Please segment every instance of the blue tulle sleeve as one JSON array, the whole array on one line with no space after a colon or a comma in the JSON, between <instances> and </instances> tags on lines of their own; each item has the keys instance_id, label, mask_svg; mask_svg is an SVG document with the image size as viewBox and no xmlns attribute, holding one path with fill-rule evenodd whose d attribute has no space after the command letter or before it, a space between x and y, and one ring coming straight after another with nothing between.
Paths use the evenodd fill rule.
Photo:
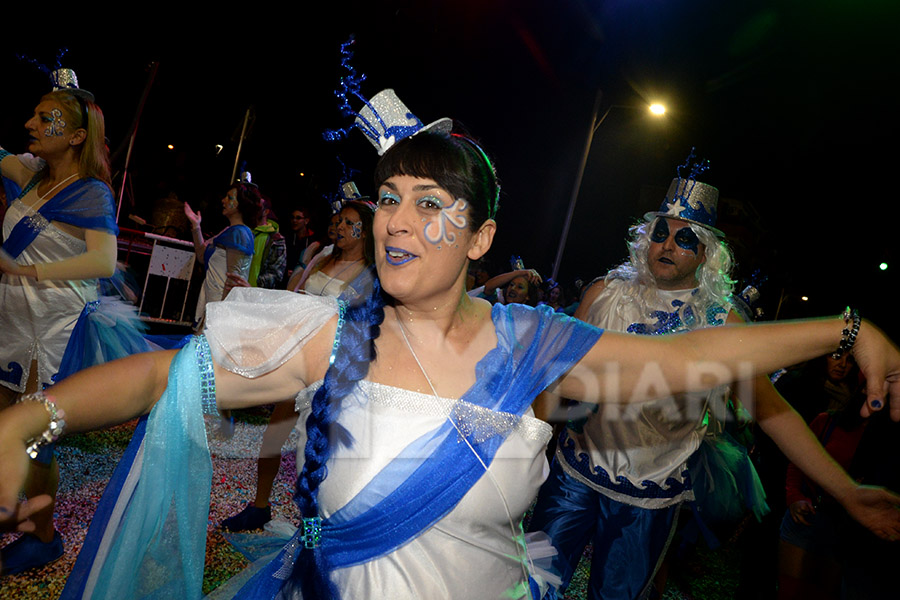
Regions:
<instances>
[{"instance_id":1,"label":"blue tulle sleeve","mask_svg":"<svg viewBox=\"0 0 900 600\"><path fill-rule=\"evenodd\" d=\"M48 221L57 221L84 228L104 231L114 235L118 235L118 228L115 221L115 205L112 192L106 184L93 178L80 179L66 188L42 207L39 211Z\"/></svg>"},{"instance_id":2,"label":"blue tulle sleeve","mask_svg":"<svg viewBox=\"0 0 900 600\"><path fill-rule=\"evenodd\" d=\"M118 236L118 228L115 222L115 209L111 191L107 185L95 179L80 179L64 189L37 210L45 222L56 221L87 229L99 230ZM20 220L13 228L9 235L3 242L3 249L15 258L36 238L42 228L35 218L29 217ZM33 185L36 179L27 188Z\"/></svg>"},{"instance_id":3,"label":"blue tulle sleeve","mask_svg":"<svg viewBox=\"0 0 900 600\"><path fill-rule=\"evenodd\" d=\"M216 236L213 241L213 245L222 246L228 249L236 249L248 255L254 255L254 241L252 232L250 228L244 225L235 225L228 228Z\"/></svg>"}]
</instances>

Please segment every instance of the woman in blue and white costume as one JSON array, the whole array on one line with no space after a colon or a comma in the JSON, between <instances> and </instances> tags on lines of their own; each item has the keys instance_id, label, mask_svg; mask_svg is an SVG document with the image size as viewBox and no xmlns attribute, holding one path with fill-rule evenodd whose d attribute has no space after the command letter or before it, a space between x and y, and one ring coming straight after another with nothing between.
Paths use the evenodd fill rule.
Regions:
<instances>
[{"instance_id":1,"label":"woman in blue and white costume","mask_svg":"<svg viewBox=\"0 0 900 600\"><path fill-rule=\"evenodd\" d=\"M204 283L197 301L195 316L195 331L202 331L207 303L224 300L228 272L246 279L248 277L254 249L253 228L257 226L262 210L262 204L258 189L255 185L237 181L227 192L222 201L222 213L230 224L214 237L204 240L200 225L202 220L200 213L193 211L188 203L184 203L184 211L192 226L192 234L197 260L204 266L205 274Z\"/></svg>"},{"instance_id":2,"label":"woman in blue and white costume","mask_svg":"<svg viewBox=\"0 0 900 600\"><path fill-rule=\"evenodd\" d=\"M589 401L633 402L655 393L646 383L645 366L664 379L668 391L691 391L719 384L732 373L767 372L832 350L841 339L844 319L718 328L659 338L607 333L544 307L492 305L465 294L466 266L491 248L498 184L483 152L468 138L428 132L399 141L384 155L376 171L379 207L373 226L378 277L370 294L349 305L336 299L237 287L224 302L210 304L206 331L177 354L160 352L131 357L77 375L47 391L42 401L20 403L0 415L0 513L10 523L25 519L38 503L17 504L14 490L23 477L24 447L48 427L48 405L65 410L71 430L96 428L150 412L138 478L120 502L124 518L110 525L83 594L90 598L200 597L211 471L201 407L233 409L295 396L306 422L306 443L296 494L304 520L290 544L236 595L241 598L390 598L394 599L537 598L547 591L548 575L536 569L533 544L526 544L519 522L548 472L544 451L552 428L531 416L531 402L550 385L565 397ZM862 323L854 352L879 395L887 374L900 417L900 351L871 324ZM884 535L900 535L899 497L871 489L871 510L884 522ZM715 362L720 368L692 378L692 361ZM108 395L90 384L98 377L107 383Z\"/></svg>"},{"instance_id":3,"label":"woman in blue and white costume","mask_svg":"<svg viewBox=\"0 0 900 600\"><path fill-rule=\"evenodd\" d=\"M8 205L3 224L3 245L0 254L0 332L0 409L20 394L37 391L86 365L150 349L135 325L137 314L133 307L100 296L97 279L114 275L117 254L115 213L102 113L89 92L65 86L44 96L25 125L30 155L15 156L0 148L0 162ZM35 531L2 549L8 572L18 572L59 558L62 554L62 540L53 527L52 506L36 521ZM59 471L51 448L38 454L26 494L55 493ZM72 72L63 70L53 75L74 79Z\"/></svg>"}]
</instances>

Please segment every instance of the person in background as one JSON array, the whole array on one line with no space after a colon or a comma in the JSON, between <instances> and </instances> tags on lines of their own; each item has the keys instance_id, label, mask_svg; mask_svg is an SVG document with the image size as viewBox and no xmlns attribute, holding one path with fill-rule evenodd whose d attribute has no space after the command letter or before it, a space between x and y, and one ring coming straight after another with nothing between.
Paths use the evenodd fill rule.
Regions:
<instances>
[{"instance_id":1,"label":"person in background","mask_svg":"<svg viewBox=\"0 0 900 600\"><path fill-rule=\"evenodd\" d=\"M305 286L305 280L320 270L331 258L335 251L341 254L340 246L337 242L339 234L338 227L345 220L342 214L343 207L347 202L355 201L368 203L368 196L362 196L356 184L352 180L342 184L339 192L332 201L331 205L334 212L327 230L327 235L330 243L316 253L307 261L305 266L302 270L294 272L285 289L296 291Z\"/></svg>"},{"instance_id":2,"label":"person in background","mask_svg":"<svg viewBox=\"0 0 900 600\"><path fill-rule=\"evenodd\" d=\"M549 478L541 490L529 528L546 531L559 551L564 565L563 581L566 586L589 540L594 546L588 594L592 600L661 597L666 579L655 580L676 529L682 505L696 500L687 462L701 446L711 417L726 418L721 410L730 391L724 386L701 395L674 395L625 410L615 406L603 406L566 428L559 437ZM647 213L642 222L632 228L628 260L588 287L574 316L599 327L641 337L662 338L683 331L721 328L728 322L740 322L731 305L733 259L716 226L718 189L695 179L706 167L692 162L693 152L670 185L659 210ZM780 448L817 481L847 502L846 506L859 518L866 518L849 492L858 486L833 462L800 418L763 375L755 380L753 389L741 389L745 406L752 400L760 426L778 443ZM734 504L738 510L759 509L760 485L723 488L736 491L702 499L723 509ZM719 470L724 479L752 468L745 452L728 452L734 462ZM682 168L690 168L691 176L681 177Z\"/></svg>"},{"instance_id":3,"label":"person in background","mask_svg":"<svg viewBox=\"0 0 900 600\"><path fill-rule=\"evenodd\" d=\"M279 289L286 289L291 276L295 273L302 271L321 246L315 232L311 227L311 221L308 210L301 206L297 206L291 211L289 224L290 228L285 238L286 252L286 266Z\"/></svg>"},{"instance_id":4,"label":"person in background","mask_svg":"<svg viewBox=\"0 0 900 600\"><path fill-rule=\"evenodd\" d=\"M196 257L205 270L205 275L195 312L195 331L202 331L207 303L223 300L226 295L227 273L234 273L246 280L249 275L251 261L254 253L252 228L256 226L260 218L262 207L259 192L255 185L241 182L237 182L229 188L221 201L223 215L228 221L229 225L212 238L204 239L200 225L202 220L200 212L194 212L188 203L184 203L185 214L190 222Z\"/></svg>"},{"instance_id":5,"label":"person in background","mask_svg":"<svg viewBox=\"0 0 900 600\"><path fill-rule=\"evenodd\" d=\"M367 275L374 259L374 244L372 235L373 205L363 201L351 201L346 203L340 213L341 220L336 229L336 249L323 263L309 266L316 271L301 279L300 291L307 294L352 297L366 290ZM258 529L271 520L270 495L281 464L281 449L297 421L293 398L276 404L274 408L264 434L257 466L257 482L254 500L237 514L222 521L221 526L226 530L236 532Z\"/></svg>"},{"instance_id":6,"label":"person in background","mask_svg":"<svg viewBox=\"0 0 900 600\"><path fill-rule=\"evenodd\" d=\"M0 254L0 357L0 411L30 393L35 393L85 367L131 353L150 350L133 305L101 293L101 280L113 276L116 269L118 227L115 221L115 204L110 186L110 169L103 113L90 92L78 88L74 71L61 69L52 73L53 91L43 96L25 125L28 135L27 154L15 156L0 147L0 166L8 205L3 220L3 245ZM64 554L63 540L54 525L53 514L60 470L51 444L31 453L30 478L24 492L27 498L47 493L51 502L32 518L35 528L0 550L4 574L17 573L52 562Z\"/></svg>"},{"instance_id":7,"label":"person in background","mask_svg":"<svg viewBox=\"0 0 900 600\"><path fill-rule=\"evenodd\" d=\"M844 512L839 503L805 475L791 462L787 467L785 483L787 509L783 513L778 554L779 573L778 600L803 600L809 598L825 600L840 598L842 568L838 546L839 539L838 528ZM859 415L866 397L860 393L850 402L845 403L842 408L821 413L811 421L810 427L831 457L844 469L849 470L858 446L869 421Z\"/></svg>"},{"instance_id":8,"label":"person in background","mask_svg":"<svg viewBox=\"0 0 900 600\"><path fill-rule=\"evenodd\" d=\"M270 289L282 289L281 285L286 269L286 245L285 238L281 235L271 201L268 197L260 194L261 214L257 226L253 228L254 244L254 253L251 263L248 282L254 287L260 287Z\"/></svg>"},{"instance_id":9,"label":"person in background","mask_svg":"<svg viewBox=\"0 0 900 600\"><path fill-rule=\"evenodd\" d=\"M470 295L485 298L493 303L498 302L502 304L517 303L535 307L539 301L538 292L542 279L540 275L535 269L522 269L513 270L490 278L484 283L483 288L476 288L470 291Z\"/></svg>"}]
</instances>

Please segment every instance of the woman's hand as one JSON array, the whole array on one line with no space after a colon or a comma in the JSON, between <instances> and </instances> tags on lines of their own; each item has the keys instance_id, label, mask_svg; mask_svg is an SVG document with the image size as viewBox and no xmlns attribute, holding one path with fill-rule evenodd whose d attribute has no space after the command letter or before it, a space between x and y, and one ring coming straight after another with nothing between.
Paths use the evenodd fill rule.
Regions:
<instances>
[{"instance_id":1,"label":"woman's hand","mask_svg":"<svg viewBox=\"0 0 900 600\"><path fill-rule=\"evenodd\" d=\"M18 531L25 532L34 530L34 524L28 519L31 515L49 505L51 499L48 495L37 496L25 502L19 502L18 495L25 483L29 467L29 461L22 436L15 434L26 426L16 419L23 411L14 405L0 412L0 531Z\"/></svg>"},{"instance_id":2,"label":"woman's hand","mask_svg":"<svg viewBox=\"0 0 900 600\"><path fill-rule=\"evenodd\" d=\"M13 258L4 250L0 247L0 273L12 275L18 275L19 266Z\"/></svg>"},{"instance_id":3,"label":"woman's hand","mask_svg":"<svg viewBox=\"0 0 900 600\"><path fill-rule=\"evenodd\" d=\"M184 204L184 212L186 216L191 223L193 229L199 228L202 220L201 216L200 211L194 212L190 206L186 201Z\"/></svg>"},{"instance_id":4,"label":"woman's hand","mask_svg":"<svg viewBox=\"0 0 900 600\"><path fill-rule=\"evenodd\" d=\"M537 270L533 269L524 269L519 272L519 275L525 277L532 285L538 286L542 283L542 279L540 275Z\"/></svg>"},{"instance_id":5,"label":"woman's hand","mask_svg":"<svg viewBox=\"0 0 900 600\"><path fill-rule=\"evenodd\" d=\"M790 515L794 522L809 526L811 522L807 521L807 517L814 515L816 511L814 506L809 500L801 500L792 503L789 507Z\"/></svg>"},{"instance_id":6,"label":"woman's hand","mask_svg":"<svg viewBox=\"0 0 900 600\"><path fill-rule=\"evenodd\" d=\"M844 500L843 506L853 518L880 538L892 542L900 539L900 495L879 487L859 485L853 493Z\"/></svg>"},{"instance_id":7,"label":"woman's hand","mask_svg":"<svg viewBox=\"0 0 900 600\"><path fill-rule=\"evenodd\" d=\"M37 273L34 265L20 265L5 251L0 248L0 273L4 273L10 275L23 276L35 279L37 278Z\"/></svg>"},{"instance_id":8,"label":"woman's hand","mask_svg":"<svg viewBox=\"0 0 900 600\"><path fill-rule=\"evenodd\" d=\"M223 293L223 298L227 296L233 287L251 287L247 279L236 273L226 273L226 280Z\"/></svg>"},{"instance_id":9,"label":"woman's hand","mask_svg":"<svg viewBox=\"0 0 900 600\"><path fill-rule=\"evenodd\" d=\"M882 331L869 321L864 320L860 328L852 353L866 379L867 393L867 401L863 406L861 412L864 417L868 417L874 412L882 409L889 398L891 403L890 414L893 421L900 421L900 350Z\"/></svg>"}]
</instances>

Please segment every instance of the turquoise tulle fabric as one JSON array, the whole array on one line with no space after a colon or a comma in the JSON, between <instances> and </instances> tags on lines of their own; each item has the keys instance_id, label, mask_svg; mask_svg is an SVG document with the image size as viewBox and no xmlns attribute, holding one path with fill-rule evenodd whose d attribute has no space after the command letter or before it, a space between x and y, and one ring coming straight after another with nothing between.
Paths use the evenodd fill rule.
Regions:
<instances>
[{"instance_id":1,"label":"turquoise tulle fabric","mask_svg":"<svg viewBox=\"0 0 900 600\"><path fill-rule=\"evenodd\" d=\"M158 345L149 341L144 335L147 327L138 317L135 307L113 296L101 296L98 300L87 304L83 310L69 339L59 370L53 379L57 382L82 369L133 354L159 349Z\"/></svg>"},{"instance_id":2,"label":"turquoise tulle fabric","mask_svg":"<svg viewBox=\"0 0 900 600\"><path fill-rule=\"evenodd\" d=\"M689 463L690 472L696 496L697 509L707 525L716 525L722 523L737 522L746 514L751 514L758 520L769 511L761 481L745 447L740 444L726 431L713 435L707 435Z\"/></svg>"},{"instance_id":3,"label":"turquoise tulle fabric","mask_svg":"<svg viewBox=\"0 0 900 600\"><path fill-rule=\"evenodd\" d=\"M212 469L199 393L201 385L197 353L198 338L193 338L175 357L170 368L167 389L151 412L143 442L130 475L118 500L95 562L94 572L88 577L83 596L94 599L188 599L201 597Z\"/></svg>"}]
</instances>

